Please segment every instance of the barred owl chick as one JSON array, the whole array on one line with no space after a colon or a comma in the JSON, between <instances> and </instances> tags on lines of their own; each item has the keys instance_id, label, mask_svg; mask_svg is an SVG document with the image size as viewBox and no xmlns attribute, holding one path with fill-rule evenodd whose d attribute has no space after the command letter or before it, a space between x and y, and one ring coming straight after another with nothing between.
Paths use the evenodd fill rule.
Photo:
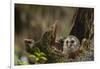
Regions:
<instances>
[{"instance_id":1,"label":"barred owl chick","mask_svg":"<svg viewBox=\"0 0 100 69\"><path fill-rule=\"evenodd\" d=\"M81 44L82 50L87 51L90 49L90 40L85 38L83 38Z\"/></svg>"},{"instance_id":2,"label":"barred owl chick","mask_svg":"<svg viewBox=\"0 0 100 69\"><path fill-rule=\"evenodd\" d=\"M64 40L63 53L63 54L67 54L76 52L80 47L80 42L77 37L73 36L74 35L70 35Z\"/></svg>"},{"instance_id":3,"label":"barred owl chick","mask_svg":"<svg viewBox=\"0 0 100 69\"><path fill-rule=\"evenodd\" d=\"M23 40L25 41L25 50L29 53L33 53L33 50L32 49L35 43L36 42L32 39L27 39Z\"/></svg>"}]
</instances>

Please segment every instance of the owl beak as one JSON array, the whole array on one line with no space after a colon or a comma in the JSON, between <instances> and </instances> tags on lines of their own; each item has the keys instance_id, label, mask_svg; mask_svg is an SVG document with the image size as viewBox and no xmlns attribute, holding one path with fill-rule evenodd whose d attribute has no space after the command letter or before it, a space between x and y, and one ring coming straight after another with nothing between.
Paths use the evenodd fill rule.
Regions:
<instances>
[{"instance_id":1,"label":"owl beak","mask_svg":"<svg viewBox=\"0 0 100 69\"><path fill-rule=\"evenodd\" d=\"M72 45L71 43L68 43L68 46L69 48L73 46Z\"/></svg>"}]
</instances>

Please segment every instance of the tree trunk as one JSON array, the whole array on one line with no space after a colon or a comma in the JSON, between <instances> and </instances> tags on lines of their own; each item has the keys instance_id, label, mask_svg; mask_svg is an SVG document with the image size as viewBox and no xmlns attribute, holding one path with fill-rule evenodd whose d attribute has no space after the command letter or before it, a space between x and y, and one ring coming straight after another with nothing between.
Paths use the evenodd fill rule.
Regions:
<instances>
[{"instance_id":1,"label":"tree trunk","mask_svg":"<svg viewBox=\"0 0 100 69\"><path fill-rule=\"evenodd\" d=\"M83 38L92 38L93 36L93 31L94 33L93 27L94 29L93 25L94 27L93 23L94 15L94 9L92 8L79 8L76 14L78 14L76 16L75 23L70 33L70 35L75 35L78 39L79 37L80 42ZM92 30L92 31L91 32L91 30Z\"/></svg>"}]
</instances>

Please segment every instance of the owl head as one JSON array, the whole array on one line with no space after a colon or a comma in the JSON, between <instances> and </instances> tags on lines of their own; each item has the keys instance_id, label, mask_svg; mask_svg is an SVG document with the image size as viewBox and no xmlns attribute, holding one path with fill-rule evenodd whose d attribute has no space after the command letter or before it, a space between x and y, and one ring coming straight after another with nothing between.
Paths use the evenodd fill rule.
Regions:
<instances>
[{"instance_id":1,"label":"owl head","mask_svg":"<svg viewBox=\"0 0 100 69\"><path fill-rule=\"evenodd\" d=\"M78 50L80 46L80 42L77 37L73 36L74 35L70 35L64 40L63 53L67 54L65 53L70 53L74 52Z\"/></svg>"}]
</instances>

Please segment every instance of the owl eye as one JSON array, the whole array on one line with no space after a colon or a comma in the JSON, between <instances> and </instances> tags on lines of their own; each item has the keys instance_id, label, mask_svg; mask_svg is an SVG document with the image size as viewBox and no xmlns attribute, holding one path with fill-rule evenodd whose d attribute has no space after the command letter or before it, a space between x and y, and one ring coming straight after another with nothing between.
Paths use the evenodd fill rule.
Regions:
<instances>
[{"instance_id":1,"label":"owl eye","mask_svg":"<svg viewBox=\"0 0 100 69\"><path fill-rule=\"evenodd\" d=\"M72 40L71 43L74 43L74 40Z\"/></svg>"},{"instance_id":2,"label":"owl eye","mask_svg":"<svg viewBox=\"0 0 100 69\"><path fill-rule=\"evenodd\" d=\"M65 42L68 43L68 41Z\"/></svg>"}]
</instances>

